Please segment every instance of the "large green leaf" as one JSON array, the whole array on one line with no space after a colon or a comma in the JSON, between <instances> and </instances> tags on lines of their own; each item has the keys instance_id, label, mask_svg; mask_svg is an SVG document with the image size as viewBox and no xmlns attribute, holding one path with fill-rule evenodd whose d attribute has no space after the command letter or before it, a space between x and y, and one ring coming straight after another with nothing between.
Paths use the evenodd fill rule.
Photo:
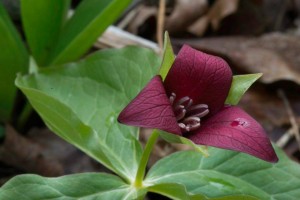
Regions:
<instances>
[{"instance_id":1,"label":"large green leaf","mask_svg":"<svg viewBox=\"0 0 300 200\"><path fill-rule=\"evenodd\" d=\"M57 43L56 47L52 53L51 60L50 62L53 64L60 64L68 62L74 60L78 58L88 50L96 40L104 31L109 25L113 23L122 12L129 4L132 0L83 0L75 12L71 19L67 22L62 31L59 39Z\"/></svg>"},{"instance_id":2,"label":"large green leaf","mask_svg":"<svg viewBox=\"0 0 300 200\"><path fill-rule=\"evenodd\" d=\"M134 47L130 47L119 50L108 50L99 52L78 63L74 63L58 67L43 68L38 74L19 76L16 81L17 86L25 93L34 108L36 109L48 126L64 139L73 144L89 155L102 163L128 181L134 180L141 155L141 147L138 141L138 134L136 128L120 125L116 120L119 113L137 94L156 72L160 62L158 57L151 51L146 49Z\"/></svg>"},{"instance_id":3,"label":"large green leaf","mask_svg":"<svg viewBox=\"0 0 300 200\"><path fill-rule=\"evenodd\" d=\"M188 151L176 153L159 161L149 172L147 176L144 184L149 185L153 185L167 183L175 183L185 185L187 191L191 194L202 194L211 198L220 197L228 195L249 195L262 200L267 200L271 199L278 200L298 200L300 196L300 166L296 163L288 159L281 150L276 149L279 159L278 164L271 164L245 154L232 151L213 148L209 148L210 158L204 158L196 152Z\"/></svg>"},{"instance_id":4,"label":"large green leaf","mask_svg":"<svg viewBox=\"0 0 300 200\"><path fill-rule=\"evenodd\" d=\"M249 196L243 195L234 195L226 196L218 198L209 198L203 195L199 194L194 195L187 192L185 186L174 182L175 183L166 183L158 184L148 187L147 188L148 191L160 194L164 196L166 196L175 200L258 200L257 198Z\"/></svg>"},{"instance_id":5,"label":"large green leaf","mask_svg":"<svg viewBox=\"0 0 300 200\"><path fill-rule=\"evenodd\" d=\"M181 136L166 132L162 131L159 131L161 138L170 143L176 143L183 144L187 145L191 147L195 150L202 154L203 156L208 157L209 155L209 154L206 147L204 146L198 145L196 144L191 140L187 138Z\"/></svg>"},{"instance_id":6,"label":"large green leaf","mask_svg":"<svg viewBox=\"0 0 300 200\"><path fill-rule=\"evenodd\" d=\"M46 178L35 175L23 175L15 177L5 184L0 190L0 199L7 200L16 200L20 199L25 200L43 200L47 199L56 200L90 200L125 199L131 200L137 198L137 193L121 179L112 175L101 173L84 173L82 174L70 175L57 178Z\"/></svg>"},{"instance_id":7,"label":"large green leaf","mask_svg":"<svg viewBox=\"0 0 300 200\"><path fill-rule=\"evenodd\" d=\"M0 121L8 120L12 110L17 88L14 85L14 80L17 72L25 72L28 67L29 57L28 59L28 54L23 44L21 39L8 16L1 2L0 4L0 47L2 47L0 55Z\"/></svg>"},{"instance_id":8,"label":"large green leaf","mask_svg":"<svg viewBox=\"0 0 300 200\"><path fill-rule=\"evenodd\" d=\"M21 0L21 6L22 20L24 29L29 46L32 54L36 61L38 65L42 66L46 64L49 57L50 52L57 40L63 24L65 20L68 9L69 8L70 0L63 0L59 1L51 0L44 0L40 1L34 0Z\"/></svg>"}]
</instances>

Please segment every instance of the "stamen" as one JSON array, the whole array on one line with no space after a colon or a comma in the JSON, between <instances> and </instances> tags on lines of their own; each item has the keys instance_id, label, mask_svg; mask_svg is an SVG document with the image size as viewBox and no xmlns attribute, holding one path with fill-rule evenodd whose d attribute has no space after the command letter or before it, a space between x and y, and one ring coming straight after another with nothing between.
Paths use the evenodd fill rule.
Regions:
<instances>
[{"instance_id":1,"label":"stamen","mask_svg":"<svg viewBox=\"0 0 300 200\"><path fill-rule=\"evenodd\" d=\"M186 130L188 131L192 131L198 129L200 127L200 123L195 123L197 124L190 124L186 126Z\"/></svg>"},{"instance_id":2,"label":"stamen","mask_svg":"<svg viewBox=\"0 0 300 200\"><path fill-rule=\"evenodd\" d=\"M183 132L187 132L196 130L197 129L201 126L200 122L202 117L206 116L209 112L208 105L204 104L201 104L193 105L193 100L187 96L180 98L177 102L176 99L176 94L172 92L170 98L169 96L170 104L172 105L176 118L178 125L182 130Z\"/></svg>"},{"instance_id":3,"label":"stamen","mask_svg":"<svg viewBox=\"0 0 300 200\"><path fill-rule=\"evenodd\" d=\"M186 118L183 120L183 123L188 124L195 124L200 122L200 118L198 117L191 116Z\"/></svg>"},{"instance_id":4,"label":"stamen","mask_svg":"<svg viewBox=\"0 0 300 200\"><path fill-rule=\"evenodd\" d=\"M182 111L176 115L176 120L179 121L185 117L186 111L187 110L183 109L179 111Z\"/></svg>"},{"instance_id":5,"label":"stamen","mask_svg":"<svg viewBox=\"0 0 300 200\"><path fill-rule=\"evenodd\" d=\"M174 107L174 111L181 110L179 109L184 109L184 106L183 105L179 105Z\"/></svg>"},{"instance_id":6,"label":"stamen","mask_svg":"<svg viewBox=\"0 0 300 200\"><path fill-rule=\"evenodd\" d=\"M189 99L189 101L186 107L186 109L191 108L189 107L193 104L193 100L191 99Z\"/></svg>"},{"instance_id":7,"label":"stamen","mask_svg":"<svg viewBox=\"0 0 300 200\"><path fill-rule=\"evenodd\" d=\"M199 113L192 115L190 116L195 117L199 117L200 118L206 116L209 112L209 110L207 109Z\"/></svg>"},{"instance_id":8,"label":"stamen","mask_svg":"<svg viewBox=\"0 0 300 200\"><path fill-rule=\"evenodd\" d=\"M176 106L181 105L187 101L188 101L191 99L187 96L184 97L177 101L178 102L174 105Z\"/></svg>"},{"instance_id":9,"label":"stamen","mask_svg":"<svg viewBox=\"0 0 300 200\"><path fill-rule=\"evenodd\" d=\"M207 109L208 109L208 106L205 104L196 104L198 105L191 106L189 109L189 111L200 109L204 109L202 108Z\"/></svg>"},{"instance_id":10,"label":"stamen","mask_svg":"<svg viewBox=\"0 0 300 200\"><path fill-rule=\"evenodd\" d=\"M172 106L176 98L176 94L175 93L171 93L171 94L170 98L169 96L170 103Z\"/></svg>"},{"instance_id":11,"label":"stamen","mask_svg":"<svg viewBox=\"0 0 300 200\"><path fill-rule=\"evenodd\" d=\"M183 129L186 129L186 125L182 123L178 123L179 127Z\"/></svg>"}]
</instances>

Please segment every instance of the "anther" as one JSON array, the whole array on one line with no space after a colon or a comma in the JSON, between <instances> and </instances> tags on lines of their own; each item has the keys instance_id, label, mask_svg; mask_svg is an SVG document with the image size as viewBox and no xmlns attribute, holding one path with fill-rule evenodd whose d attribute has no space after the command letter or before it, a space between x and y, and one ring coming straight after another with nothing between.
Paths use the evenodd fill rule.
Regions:
<instances>
[{"instance_id":1,"label":"anther","mask_svg":"<svg viewBox=\"0 0 300 200\"><path fill-rule=\"evenodd\" d=\"M174 111L180 110L184 109L184 106L182 105L178 105L174 107Z\"/></svg>"},{"instance_id":2,"label":"anther","mask_svg":"<svg viewBox=\"0 0 300 200\"><path fill-rule=\"evenodd\" d=\"M184 118L186 113L186 111L187 110L184 109L180 110L180 111L176 116L176 120L178 121Z\"/></svg>"},{"instance_id":3,"label":"anther","mask_svg":"<svg viewBox=\"0 0 300 200\"><path fill-rule=\"evenodd\" d=\"M186 130L188 131L192 131L198 129L200 127L200 123L195 123L197 124L189 124L186 126Z\"/></svg>"},{"instance_id":4,"label":"anther","mask_svg":"<svg viewBox=\"0 0 300 200\"><path fill-rule=\"evenodd\" d=\"M175 93L171 93L171 94L170 98L169 96L170 103L172 106L176 98L176 94Z\"/></svg>"},{"instance_id":5,"label":"anther","mask_svg":"<svg viewBox=\"0 0 300 200\"><path fill-rule=\"evenodd\" d=\"M187 101L188 101L191 99L187 96L184 97L178 100L176 104L174 105L176 106L181 105Z\"/></svg>"},{"instance_id":6,"label":"anther","mask_svg":"<svg viewBox=\"0 0 300 200\"><path fill-rule=\"evenodd\" d=\"M200 123L200 118L198 117L191 116L186 118L183 120L183 123L188 124L193 124Z\"/></svg>"},{"instance_id":7,"label":"anther","mask_svg":"<svg viewBox=\"0 0 300 200\"><path fill-rule=\"evenodd\" d=\"M198 105L191 106L189 109L189 111L200 109L208 109L208 106L205 104L196 104Z\"/></svg>"},{"instance_id":8,"label":"anther","mask_svg":"<svg viewBox=\"0 0 300 200\"><path fill-rule=\"evenodd\" d=\"M193 100L191 99L189 99L189 101L187 105L186 104L186 109L191 108L189 107L193 104Z\"/></svg>"},{"instance_id":9,"label":"anther","mask_svg":"<svg viewBox=\"0 0 300 200\"><path fill-rule=\"evenodd\" d=\"M177 102L176 99L176 94L172 92L170 98L169 96L170 103L173 108L178 125L181 129L183 132L187 132L196 130L197 129L201 126L200 122L202 117L206 116L209 112L208 106L205 104L201 104L193 105L193 100L187 96L180 98Z\"/></svg>"},{"instance_id":10,"label":"anther","mask_svg":"<svg viewBox=\"0 0 300 200\"><path fill-rule=\"evenodd\" d=\"M207 109L199 113L192 115L190 116L195 117L199 117L200 118L206 116L209 112L209 110Z\"/></svg>"},{"instance_id":11,"label":"anther","mask_svg":"<svg viewBox=\"0 0 300 200\"><path fill-rule=\"evenodd\" d=\"M182 123L178 123L178 126L183 129L186 129L186 125Z\"/></svg>"}]
</instances>

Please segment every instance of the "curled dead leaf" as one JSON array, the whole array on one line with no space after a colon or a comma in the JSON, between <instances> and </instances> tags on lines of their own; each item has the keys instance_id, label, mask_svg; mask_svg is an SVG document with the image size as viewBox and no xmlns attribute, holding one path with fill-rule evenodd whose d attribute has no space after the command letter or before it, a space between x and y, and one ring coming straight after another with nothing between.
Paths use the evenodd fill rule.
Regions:
<instances>
[{"instance_id":1,"label":"curled dead leaf","mask_svg":"<svg viewBox=\"0 0 300 200\"><path fill-rule=\"evenodd\" d=\"M128 31L134 34L138 34L139 30L138 32L139 28L150 18L153 17L157 18L156 17L158 11L159 10L155 7L140 5L140 6L136 8L134 15L134 16L128 26Z\"/></svg>"},{"instance_id":2,"label":"curled dead leaf","mask_svg":"<svg viewBox=\"0 0 300 200\"><path fill-rule=\"evenodd\" d=\"M61 165L57 161L53 159L48 155L43 153L43 148L38 144L22 136L15 131L10 125L6 125L6 131L4 143L0 147L0 161L8 165L13 166L24 171L33 173L37 173L46 176L57 176L63 174L63 169Z\"/></svg>"},{"instance_id":3,"label":"curled dead leaf","mask_svg":"<svg viewBox=\"0 0 300 200\"><path fill-rule=\"evenodd\" d=\"M288 116L286 112L285 113L285 108L283 103L281 99L275 93L271 92L266 88L261 86L262 87L255 87L245 93L240 102L239 105L245 109L251 115L256 119L270 132L276 127L279 127L284 125L289 124Z\"/></svg>"},{"instance_id":4,"label":"curled dead leaf","mask_svg":"<svg viewBox=\"0 0 300 200\"><path fill-rule=\"evenodd\" d=\"M251 71L259 72L265 74L262 77L262 81L266 83L271 83L275 80L287 80L294 81L300 84L300 74L298 70L293 69L287 60L276 52L266 49L255 47L248 47L250 48L243 49L239 51L233 52L232 57L234 57L235 61L236 62L243 66L247 66L252 67Z\"/></svg>"},{"instance_id":5,"label":"curled dead leaf","mask_svg":"<svg viewBox=\"0 0 300 200\"><path fill-rule=\"evenodd\" d=\"M194 40L177 40L173 42L176 44L188 44L195 48L208 52L222 56L228 59L238 71L246 73L254 73L263 72L264 74L260 80L264 83L272 83L277 81L286 80L292 81L300 85L300 59L299 55L300 49L300 36L295 36L278 33L270 33L257 38L251 37L229 37L209 38Z\"/></svg>"},{"instance_id":6,"label":"curled dead leaf","mask_svg":"<svg viewBox=\"0 0 300 200\"><path fill-rule=\"evenodd\" d=\"M175 7L173 11L170 15L166 17L165 25L165 29L171 34L178 34L178 32L180 32L185 31L188 26L190 25L207 11L208 7L208 3L207 0L177 0L176 3Z\"/></svg>"},{"instance_id":7,"label":"curled dead leaf","mask_svg":"<svg viewBox=\"0 0 300 200\"><path fill-rule=\"evenodd\" d=\"M188 27L189 32L199 36L203 35L209 24L211 24L213 29L216 30L219 28L219 25L222 19L236 12L237 8L238 8L239 0L217 0L209 10L207 14L205 16L201 17Z\"/></svg>"}]
</instances>

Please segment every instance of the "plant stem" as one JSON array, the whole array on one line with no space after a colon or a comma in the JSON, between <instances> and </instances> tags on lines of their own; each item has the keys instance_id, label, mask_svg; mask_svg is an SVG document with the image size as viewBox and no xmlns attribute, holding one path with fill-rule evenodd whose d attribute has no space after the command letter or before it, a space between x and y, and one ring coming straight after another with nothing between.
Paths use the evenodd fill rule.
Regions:
<instances>
[{"instance_id":1,"label":"plant stem","mask_svg":"<svg viewBox=\"0 0 300 200\"><path fill-rule=\"evenodd\" d=\"M159 135L159 132L156 130L155 129L149 138L146 145L144 150L142 156L139 166L136 176L134 184L136 188L138 188L142 187L142 183L144 178L147 165L148 161L154 145L155 144L157 139Z\"/></svg>"},{"instance_id":2,"label":"plant stem","mask_svg":"<svg viewBox=\"0 0 300 200\"><path fill-rule=\"evenodd\" d=\"M33 57L30 57L29 70L30 75L32 73L37 73L39 68L39 67Z\"/></svg>"},{"instance_id":3,"label":"plant stem","mask_svg":"<svg viewBox=\"0 0 300 200\"><path fill-rule=\"evenodd\" d=\"M19 116L17 123L17 127L21 130L23 130L26 124L27 123L30 116L34 110L33 109L31 105L27 100L26 103Z\"/></svg>"}]
</instances>

